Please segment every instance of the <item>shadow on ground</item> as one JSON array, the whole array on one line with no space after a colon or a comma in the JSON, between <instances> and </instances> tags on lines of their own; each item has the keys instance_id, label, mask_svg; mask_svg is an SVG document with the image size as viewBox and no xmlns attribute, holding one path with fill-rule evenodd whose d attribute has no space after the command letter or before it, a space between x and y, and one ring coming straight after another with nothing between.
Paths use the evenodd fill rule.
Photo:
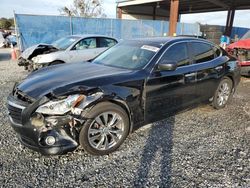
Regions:
<instances>
[{"instance_id":1,"label":"shadow on ground","mask_svg":"<svg viewBox=\"0 0 250 188\"><path fill-rule=\"evenodd\" d=\"M159 173L159 180L158 187L171 187L172 156L173 140L173 132L175 121L175 117L171 117L166 120L158 122L153 124L149 133L148 138L143 150L140 162L140 165L138 169L137 174L134 181L134 187L143 187L150 186L149 179L149 174L151 169L155 164L154 160L155 160L157 154L159 154L161 159L159 166L160 166Z\"/></svg>"}]
</instances>

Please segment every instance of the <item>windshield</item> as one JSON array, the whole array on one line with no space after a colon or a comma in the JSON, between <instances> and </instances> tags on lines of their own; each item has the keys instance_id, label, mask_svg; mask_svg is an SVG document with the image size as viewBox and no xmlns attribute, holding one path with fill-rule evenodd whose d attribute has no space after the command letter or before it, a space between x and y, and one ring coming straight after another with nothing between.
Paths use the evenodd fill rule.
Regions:
<instances>
[{"instance_id":1,"label":"windshield","mask_svg":"<svg viewBox=\"0 0 250 188\"><path fill-rule=\"evenodd\" d=\"M116 67L135 70L133 69L140 69L144 67L157 52L159 50L159 46L155 45L155 46L147 44L144 43L146 42L132 41L126 41L128 42L124 42L120 43L109 49L103 53L95 59L94 59L93 63L99 64Z\"/></svg>"},{"instance_id":2,"label":"windshield","mask_svg":"<svg viewBox=\"0 0 250 188\"><path fill-rule=\"evenodd\" d=\"M250 31L246 32L248 33L245 33L241 39L250 39Z\"/></svg>"},{"instance_id":3,"label":"windshield","mask_svg":"<svg viewBox=\"0 0 250 188\"><path fill-rule=\"evenodd\" d=\"M79 39L79 37L73 36L68 36L70 37L65 37L58 40L52 43L53 46L61 50L65 50L75 42Z\"/></svg>"}]
</instances>

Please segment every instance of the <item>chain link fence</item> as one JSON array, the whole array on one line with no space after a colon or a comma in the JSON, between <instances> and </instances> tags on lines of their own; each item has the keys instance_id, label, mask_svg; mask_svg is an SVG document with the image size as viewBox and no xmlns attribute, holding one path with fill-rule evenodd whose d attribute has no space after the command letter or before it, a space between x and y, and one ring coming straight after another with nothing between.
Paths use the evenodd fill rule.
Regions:
<instances>
[{"instance_id":1,"label":"chain link fence","mask_svg":"<svg viewBox=\"0 0 250 188\"><path fill-rule=\"evenodd\" d=\"M129 20L113 19L72 17L60 16L31 15L19 14L15 14L16 28L18 35L19 44L22 51L32 45L39 43L50 43L60 38L68 35L77 34L91 34L106 35L114 37L118 39L126 39L148 37L166 36L168 33L169 22L165 21L151 20ZM193 24L177 23L177 35L200 35L200 28L199 24Z\"/></svg>"}]
</instances>

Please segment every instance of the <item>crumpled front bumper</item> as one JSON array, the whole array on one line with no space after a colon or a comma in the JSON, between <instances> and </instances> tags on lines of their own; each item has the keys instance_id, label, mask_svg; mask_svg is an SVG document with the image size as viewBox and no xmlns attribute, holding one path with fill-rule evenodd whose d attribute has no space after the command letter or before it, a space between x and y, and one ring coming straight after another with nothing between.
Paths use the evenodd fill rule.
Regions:
<instances>
[{"instance_id":1,"label":"crumpled front bumper","mask_svg":"<svg viewBox=\"0 0 250 188\"><path fill-rule=\"evenodd\" d=\"M18 126L12 122L12 124L11 122L13 128L16 132L21 143L25 146L35 151L37 151L45 155L59 155L64 154L68 152L70 152L76 149L78 145L78 144L74 139L70 137L65 135L65 133L63 129L56 130L52 130L48 132L45 132L42 134L33 127L32 125L28 126L27 125L23 126L22 127ZM43 139L48 136L52 136L56 138L56 143L52 146L46 146L46 144L42 141Z\"/></svg>"},{"instance_id":2,"label":"crumpled front bumper","mask_svg":"<svg viewBox=\"0 0 250 188\"><path fill-rule=\"evenodd\" d=\"M21 66L27 66L31 64L33 62L30 60L26 59L22 57L19 57L18 61L18 65Z\"/></svg>"},{"instance_id":3,"label":"crumpled front bumper","mask_svg":"<svg viewBox=\"0 0 250 188\"><path fill-rule=\"evenodd\" d=\"M43 126L38 126L34 124L31 120L32 115L37 107L48 100L44 98L29 105L25 105L19 101L17 101L11 94L8 98L8 106L10 121L13 128L16 132L22 144L31 149L39 152L45 155L58 155L73 151L77 148L79 144L75 137L71 133L71 127L63 121L60 122L60 119L68 119L64 116L54 118L57 119L58 123L56 126L51 127ZM47 136L51 136L55 138L55 143L52 145L48 145L45 141ZM20 113L20 119L18 119L18 113ZM18 109L22 109L19 112Z\"/></svg>"}]
</instances>

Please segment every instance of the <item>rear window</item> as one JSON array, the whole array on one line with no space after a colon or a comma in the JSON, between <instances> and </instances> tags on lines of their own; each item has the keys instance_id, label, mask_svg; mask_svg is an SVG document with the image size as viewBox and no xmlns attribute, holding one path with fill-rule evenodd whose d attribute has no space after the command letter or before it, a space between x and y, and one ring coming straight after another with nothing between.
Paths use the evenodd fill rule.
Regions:
<instances>
[{"instance_id":1,"label":"rear window","mask_svg":"<svg viewBox=\"0 0 250 188\"><path fill-rule=\"evenodd\" d=\"M114 46L117 42L113 39L101 37L100 39L99 37L99 47L101 48L103 48L108 47L106 48Z\"/></svg>"}]
</instances>

